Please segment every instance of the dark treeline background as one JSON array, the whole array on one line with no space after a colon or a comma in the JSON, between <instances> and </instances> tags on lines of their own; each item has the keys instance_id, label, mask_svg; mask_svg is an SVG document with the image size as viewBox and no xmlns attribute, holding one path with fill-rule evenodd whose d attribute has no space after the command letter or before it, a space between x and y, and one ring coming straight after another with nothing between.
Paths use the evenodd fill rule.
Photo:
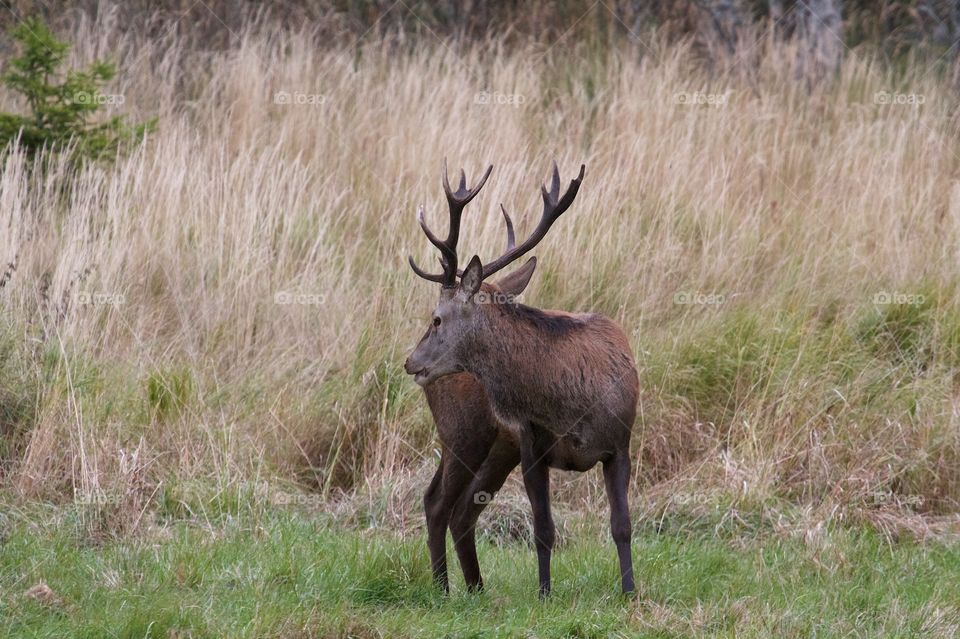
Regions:
<instances>
[{"instance_id":1,"label":"dark treeline background","mask_svg":"<svg viewBox=\"0 0 960 639\"><path fill-rule=\"evenodd\" d=\"M271 3L246 0L130 0L117 4L93 0L32 1L12 0L10 11L0 13L0 22L7 26L24 15L40 14L52 22L71 18L71 14L93 16L108 10L129 27L159 34L172 28L200 39L213 49L225 45L250 19L268 19L296 28L308 25L324 41L390 34L481 39L494 35L522 40L541 39L546 42L560 37L643 38L655 31L667 38L691 38L709 57L735 51L745 39L754 40L758 31L786 39L806 38L825 62L842 56L845 47L872 46L892 58L912 51L945 58L954 57L960 32L960 0L599 0L277 0Z\"/></svg>"}]
</instances>

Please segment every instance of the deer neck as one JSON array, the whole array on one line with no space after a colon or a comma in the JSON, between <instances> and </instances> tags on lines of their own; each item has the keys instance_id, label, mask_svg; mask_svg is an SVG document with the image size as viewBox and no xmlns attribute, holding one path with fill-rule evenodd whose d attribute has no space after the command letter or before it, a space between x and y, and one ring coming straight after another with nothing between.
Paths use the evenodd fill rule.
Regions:
<instances>
[{"instance_id":1,"label":"deer neck","mask_svg":"<svg viewBox=\"0 0 960 639\"><path fill-rule=\"evenodd\" d=\"M484 386L495 412L502 421L530 421L531 417L543 411L531 401L535 398L544 396L544 383L549 384L548 370L553 338L524 315L525 311L519 311L518 305L492 304L483 307L469 346L462 354L466 370L478 378ZM526 310L540 313L535 308Z\"/></svg>"}]
</instances>

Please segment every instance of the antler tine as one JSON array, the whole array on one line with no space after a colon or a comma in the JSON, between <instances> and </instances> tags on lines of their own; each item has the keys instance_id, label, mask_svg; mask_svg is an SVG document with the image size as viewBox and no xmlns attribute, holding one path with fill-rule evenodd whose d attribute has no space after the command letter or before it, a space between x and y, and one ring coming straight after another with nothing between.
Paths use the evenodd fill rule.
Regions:
<instances>
[{"instance_id":1,"label":"antler tine","mask_svg":"<svg viewBox=\"0 0 960 639\"><path fill-rule=\"evenodd\" d=\"M501 203L500 207L505 221L507 232L507 242L506 251L512 251L515 247L515 235L512 221L503 204Z\"/></svg>"},{"instance_id":2,"label":"antler tine","mask_svg":"<svg viewBox=\"0 0 960 639\"><path fill-rule=\"evenodd\" d=\"M490 164L484 174L476 186L472 189L467 189L466 184L466 176L462 169L458 188L456 192L452 191L449 184L447 175L446 162L444 166L443 185L448 201L451 206L455 204L462 208L472 200L477 195L484 185L492 171L493 167Z\"/></svg>"},{"instance_id":3,"label":"antler tine","mask_svg":"<svg viewBox=\"0 0 960 639\"><path fill-rule=\"evenodd\" d=\"M443 164L442 182L444 190L448 195L448 198L451 191L448 179L448 173L446 157L444 157Z\"/></svg>"},{"instance_id":4,"label":"antler tine","mask_svg":"<svg viewBox=\"0 0 960 639\"><path fill-rule=\"evenodd\" d=\"M458 189L454 192L450 187L446 159L444 157L442 180L445 193L448 201L449 215L449 228L446 240L441 240L429 230L423 218L423 210L422 205L418 210L417 216L418 222L429 240L442 254L441 263L443 274L429 274L415 266L411 257L409 261L417 274L425 279L441 282L446 286L454 285L458 273L456 248L458 243L461 217L464 208L479 192L485 184L492 171L493 165L489 166L479 182L473 189L467 189L465 171L461 168Z\"/></svg>"},{"instance_id":5,"label":"antler tine","mask_svg":"<svg viewBox=\"0 0 960 639\"><path fill-rule=\"evenodd\" d=\"M521 245L510 248L501 256L492 262L482 267L483 276L487 277L502 269L532 249L541 241L555 221L568 209L575 199L585 173L585 165L582 165L577 178L572 181L561 198L559 191L560 187L559 171L554 161L551 187L549 192L544 184L540 187L544 204L540 221L534 231Z\"/></svg>"},{"instance_id":6,"label":"antler tine","mask_svg":"<svg viewBox=\"0 0 960 639\"><path fill-rule=\"evenodd\" d=\"M439 249L445 260L449 263L450 260L456 261L456 256L455 252L448 243L441 240L435 236L426 224L424 218L424 209L420 205L417 212L417 220L427 238L435 247Z\"/></svg>"},{"instance_id":7,"label":"antler tine","mask_svg":"<svg viewBox=\"0 0 960 639\"><path fill-rule=\"evenodd\" d=\"M542 218L551 217L551 223L569 208L576 196L585 173L585 165L581 165L581 168L577 178L571 181L570 185L562 197L558 201L560 177L554 164L554 173L549 197L544 188L543 191L544 208Z\"/></svg>"},{"instance_id":8,"label":"antler tine","mask_svg":"<svg viewBox=\"0 0 960 639\"><path fill-rule=\"evenodd\" d=\"M559 196L560 178L558 169L555 159L552 165L552 176L550 194L551 199L555 202ZM542 185L541 189L544 195L546 195L546 189Z\"/></svg>"},{"instance_id":9,"label":"antler tine","mask_svg":"<svg viewBox=\"0 0 960 639\"><path fill-rule=\"evenodd\" d=\"M445 279L445 274L431 274L421 269L415 262L412 256L408 256L408 262L415 274L424 279L443 284Z\"/></svg>"},{"instance_id":10,"label":"antler tine","mask_svg":"<svg viewBox=\"0 0 960 639\"><path fill-rule=\"evenodd\" d=\"M557 201L556 195L558 192L558 188L554 188L554 192L551 197L551 206L556 212L554 217L558 217L569 208L576 196L585 171L585 165L581 165L581 169L577 178L571 182L570 186L561 199ZM555 171L555 185L559 180L559 176ZM546 212L547 202L544 206Z\"/></svg>"},{"instance_id":11,"label":"antler tine","mask_svg":"<svg viewBox=\"0 0 960 639\"><path fill-rule=\"evenodd\" d=\"M411 267L417 275L427 280L442 283L446 281L448 274L445 259L450 253L449 249L445 243L441 241L436 237L425 223L423 206L421 204L417 211L417 220L422 229L430 242L440 250L443 256L440 260L443 268L444 272L440 274L432 274L425 271L416 264L412 256L408 256L408 261Z\"/></svg>"}]
</instances>

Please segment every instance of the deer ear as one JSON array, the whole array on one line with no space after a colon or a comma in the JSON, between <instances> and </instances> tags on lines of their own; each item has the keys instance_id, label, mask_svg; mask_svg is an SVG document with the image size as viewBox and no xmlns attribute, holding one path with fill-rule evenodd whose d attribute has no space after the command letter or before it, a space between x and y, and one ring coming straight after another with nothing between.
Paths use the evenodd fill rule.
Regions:
<instances>
[{"instance_id":1,"label":"deer ear","mask_svg":"<svg viewBox=\"0 0 960 639\"><path fill-rule=\"evenodd\" d=\"M517 296L521 294L528 284L534 272L537 265L536 257L531 257L522 267L502 278L495 284L505 293L509 295Z\"/></svg>"},{"instance_id":2,"label":"deer ear","mask_svg":"<svg viewBox=\"0 0 960 639\"><path fill-rule=\"evenodd\" d=\"M483 279L482 270L482 265L478 256L474 255L463 272L457 293L457 297L464 301L470 300L479 290Z\"/></svg>"}]
</instances>

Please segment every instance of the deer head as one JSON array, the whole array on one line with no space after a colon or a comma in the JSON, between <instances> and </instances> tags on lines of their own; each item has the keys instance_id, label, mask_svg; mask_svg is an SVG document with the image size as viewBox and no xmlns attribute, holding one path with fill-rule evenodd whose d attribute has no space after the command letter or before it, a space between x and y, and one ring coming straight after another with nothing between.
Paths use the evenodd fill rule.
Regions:
<instances>
[{"instance_id":1,"label":"deer head","mask_svg":"<svg viewBox=\"0 0 960 639\"><path fill-rule=\"evenodd\" d=\"M494 284L485 284L484 280L503 269L533 249L545 236L552 225L574 202L586 169L582 164L578 177L574 179L561 198L559 173L555 162L550 190L542 186L543 210L540 221L529 237L519 245L515 244L512 222L501 204L508 235L507 249L501 256L485 265L475 254L462 272L457 269L458 259L456 247L459 236L460 220L463 209L477 194L489 176L493 166L488 168L477 187L468 191L463 170L457 192L451 192L444 167L443 183L450 209L449 231L446 241L440 241L424 222L422 206L418 210L418 221L429 241L440 250L441 274L432 274L420 269L411 257L409 261L414 272L422 278L441 284L440 300L432 315L429 327L413 352L405 363L405 371L415 376L414 381L422 386L440 377L465 370L465 362L475 344L473 337L483 330L483 307L486 302L508 303L525 288L536 266L536 257L531 257L523 267Z\"/></svg>"}]
</instances>

